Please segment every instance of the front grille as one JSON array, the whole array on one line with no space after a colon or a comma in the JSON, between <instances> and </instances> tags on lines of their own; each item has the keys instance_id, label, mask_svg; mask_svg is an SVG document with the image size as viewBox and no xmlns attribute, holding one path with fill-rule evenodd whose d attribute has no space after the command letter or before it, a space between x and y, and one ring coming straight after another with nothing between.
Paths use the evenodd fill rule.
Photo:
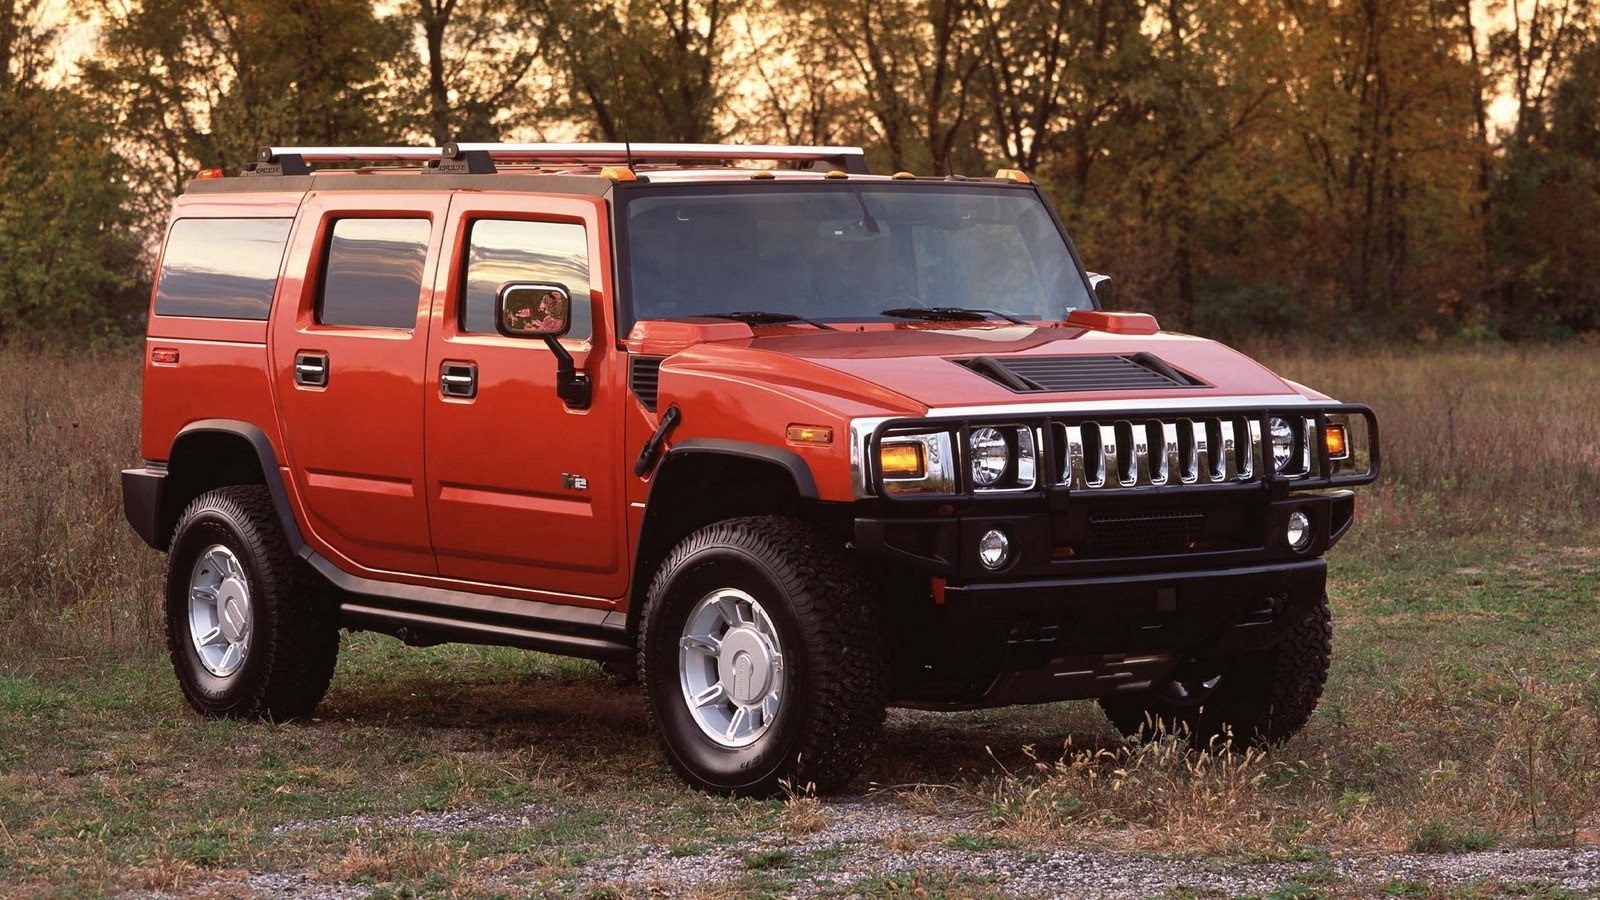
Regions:
<instances>
[{"instance_id":1,"label":"front grille","mask_svg":"<svg viewBox=\"0 0 1600 900\"><path fill-rule=\"evenodd\" d=\"M1196 510L1130 515L1095 515L1090 517L1086 537L1077 546L1083 556L1106 557L1136 555L1174 554L1192 550L1205 534L1206 521L1204 513Z\"/></svg>"},{"instance_id":2,"label":"front grille","mask_svg":"<svg viewBox=\"0 0 1600 900\"><path fill-rule=\"evenodd\" d=\"M1198 418L1124 419L1072 423L1054 422L1057 456L1054 471L1055 483L1077 490L1177 485L1203 485L1253 482L1261 478L1262 448L1260 422L1241 416L1215 416Z\"/></svg>"}]
</instances>

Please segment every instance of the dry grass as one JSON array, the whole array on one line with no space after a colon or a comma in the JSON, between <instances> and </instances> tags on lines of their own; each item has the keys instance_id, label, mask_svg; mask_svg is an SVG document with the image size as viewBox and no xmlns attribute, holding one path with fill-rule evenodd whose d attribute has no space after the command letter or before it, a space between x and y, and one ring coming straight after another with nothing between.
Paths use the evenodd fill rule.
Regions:
<instances>
[{"instance_id":1,"label":"dry grass","mask_svg":"<svg viewBox=\"0 0 1600 900\"><path fill-rule=\"evenodd\" d=\"M822 831L830 825L830 817L826 808L812 792L792 793L786 798L778 823L780 831L792 836L801 836Z\"/></svg>"},{"instance_id":2,"label":"dry grass","mask_svg":"<svg viewBox=\"0 0 1600 900\"><path fill-rule=\"evenodd\" d=\"M1475 701L1426 694L1402 699L1411 709L1383 708L1393 727L1367 721L1358 735L1312 733L1291 744L1287 752L1194 753L1176 736L1113 749L1077 749L1069 742L1056 760L1035 760L1030 770L1002 774L988 789L994 823L1001 836L1017 839L1079 842L1116 849L1256 857L1292 854L1299 848L1338 848L1339 852L1488 849L1501 843L1572 845L1585 821L1600 808L1600 712L1583 696L1581 684L1544 682L1527 676L1494 678L1480 686L1490 694ZM1455 752L1445 752L1415 730L1420 721L1459 725Z\"/></svg>"},{"instance_id":3,"label":"dry grass","mask_svg":"<svg viewBox=\"0 0 1600 900\"><path fill-rule=\"evenodd\" d=\"M136 353L59 356L9 349L0 353L0 456L8 469L0 484L0 644L28 650L10 662L48 669L114 658L135 647L149 646L157 624L151 597L162 560L134 535L122 515L119 470L138 463L140 369Z\"/></svg>"},{"instance_id":4,"label":"dry grass","mask_svg":"<svg viewBox=\"0 0 1600 900\"><path fill-rule=\"evenodd\" d=\"M1551 347L1389 351L1371 353L1263 350L1259 358L1279 373L1345 401L1368 403L1378 415L1383 449L1383 476L1362 504L1367 512L1379 512L1390 526L1439 535L1461 535L1489 528L1505 528L1524 535L1560 535L1592 528L1600 518L1600 366L1600 349L1586 343Z\"/></svg>"}]
</instances>

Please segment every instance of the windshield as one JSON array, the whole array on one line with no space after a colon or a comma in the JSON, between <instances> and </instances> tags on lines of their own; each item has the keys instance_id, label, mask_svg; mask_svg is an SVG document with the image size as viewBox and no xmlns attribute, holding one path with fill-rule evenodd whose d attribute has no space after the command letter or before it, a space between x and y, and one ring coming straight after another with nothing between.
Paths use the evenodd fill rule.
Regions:
<instances>
[{"instance_id":1,"label":"windshield","mask_svg":"<svg viewBox=\"0 0 1600 900\"><path fill-rule=\"evenodd\" d=\"M625 221L633 320L751 311L831 321L884 321L918 317L920 309L992 311L1015 317L1060 320L1072 309L1093 307L1087 285L1053 216L1033 192L998 186L905 184L806 184L672 186L636 191L626 202Z\"/></svg>"}]
</instances>

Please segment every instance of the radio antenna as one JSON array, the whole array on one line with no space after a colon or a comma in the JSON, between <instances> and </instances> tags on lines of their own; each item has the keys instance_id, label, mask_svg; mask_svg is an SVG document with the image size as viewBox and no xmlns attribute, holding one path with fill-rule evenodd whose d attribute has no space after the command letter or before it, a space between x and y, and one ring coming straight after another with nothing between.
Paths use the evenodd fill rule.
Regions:
<instances>
[{"instance_id":1,"label":"radio antenna","mask_svg":"<svg viewBox=\"0 0 1600 900\"><path fill-rule=\"evenodd\" d=\"M635 164L631 151L631 143L627 121L628 117L622 98L622 80L616 54L611 54L609 61L617 98L617 113L616 117L617 127L624 145L626 165L630 172L635 172Z\"/></svg>"}]
</instances>

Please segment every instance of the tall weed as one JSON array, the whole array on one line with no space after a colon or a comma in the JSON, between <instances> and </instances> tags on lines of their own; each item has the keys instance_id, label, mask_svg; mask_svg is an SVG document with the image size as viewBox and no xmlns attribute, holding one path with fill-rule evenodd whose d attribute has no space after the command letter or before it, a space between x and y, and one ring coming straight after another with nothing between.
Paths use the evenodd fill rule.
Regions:
<instances>
[{"instance_id":1,"label":"tall weed","mask_svg":"<svg viewBox=\"0 0 1600 900\"><path fill-rule=\"evenodd\" d=\"M0 456L8 470L0 481L0 602L0 664L42 667L115 658L149 646L155 623L153 596L162 558L143 544L126 524L121 506L120 470L138 462L140 368L138 357L123 350L120 354L54 355L13 348L0 350Z\"/></svg>"}]
</instances>

